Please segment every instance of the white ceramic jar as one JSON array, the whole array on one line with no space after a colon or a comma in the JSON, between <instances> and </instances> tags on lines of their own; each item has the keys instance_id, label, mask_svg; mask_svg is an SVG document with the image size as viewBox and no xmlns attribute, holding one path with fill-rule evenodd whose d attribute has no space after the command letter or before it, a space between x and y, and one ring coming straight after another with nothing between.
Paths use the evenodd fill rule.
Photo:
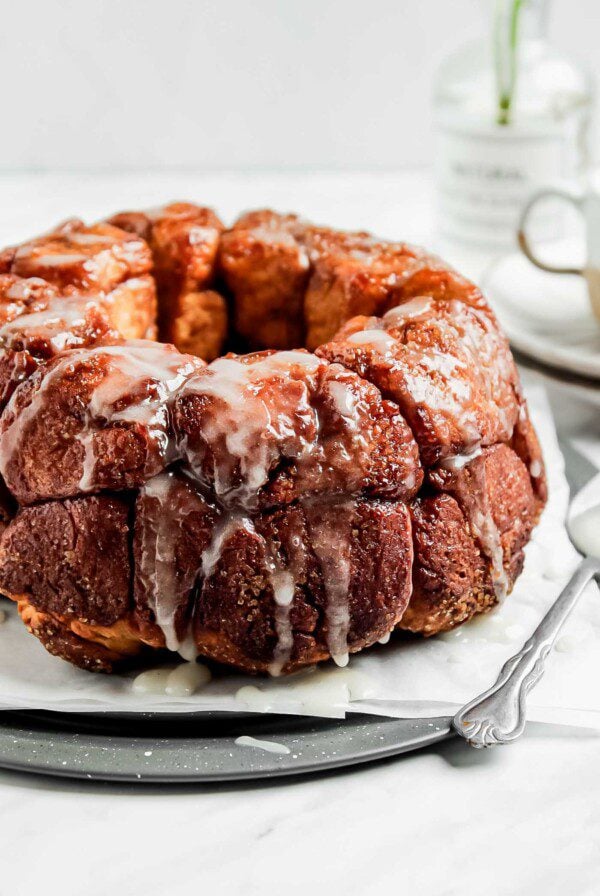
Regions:
<instances>
[{"instance_id":1,"label":"white ceramic jar","mask_svg":"<svg viewBox=\"0 0 600 896\"><path fill-rule=\"evenodd\" d=\"M548 0L489 0L492 19L489 36L478 43L467 45L441 63L434 86L434 121L436 137L436 177L439 230L447 237L486 248L514 246L519 213L530 194L540 186L559 181L576 181L586 165L586 139L592 101L590 76L548 45L546 38ZM544 209L530 224L536 240L559 236L561 211Z\"/></svg>"}]
</instances>

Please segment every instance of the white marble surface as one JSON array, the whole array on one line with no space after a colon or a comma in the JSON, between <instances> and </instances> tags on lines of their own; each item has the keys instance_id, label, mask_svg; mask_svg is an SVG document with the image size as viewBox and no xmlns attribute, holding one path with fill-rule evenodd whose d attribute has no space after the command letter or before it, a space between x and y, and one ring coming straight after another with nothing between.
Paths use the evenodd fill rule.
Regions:
<instances>
[{"instance_id":1,"label":"white marble surface","mask_svg":"<svg viewBox=\"0 0 600 896\"><path fill-rule=\"evenodd\" d=\"M0 776L0 892L5 896L32 896L39 893L96 896L159 896L187 892L252 896L267 894L327 894L331 896L483 894L487 896L585 896L597 894L600 863L600 811L599 738L531 734L515 745L481 753L454 742L375 766L295 782L226 787L149 788L71 783L4 774Z\"/></svg>"},{"instance_id":2,"label":"white marble surface","mask_svg":"<svg viewBox=\"0 0 600 896\"><path fill-rule=\"evenodd\" d=\"M32 896L39 893L96 896L111 894L161 896L201 887L212 894L380 894L449 894L593 896L600 887L600 737L546 727L532 727L518 744L481 753L454 741L383 764L302 780L242 786L142 787L69 782L0 772L0 896ZM392 176L191 176L95 178L0 178L0 243L46 226L72 212L95 216L116 206L180 196L214 202L230 217L239 208L257 203L296 208L332 223L362 226L432 244L433 240L428 182L423 174L411 172ZM561 393L555 407L568 407L571 425L574 403L569 393ZM476 274L481 261L463 254L463 264ZM587 416L586 437L598 419L596 408Z\"/></svg>"}]
</instances>

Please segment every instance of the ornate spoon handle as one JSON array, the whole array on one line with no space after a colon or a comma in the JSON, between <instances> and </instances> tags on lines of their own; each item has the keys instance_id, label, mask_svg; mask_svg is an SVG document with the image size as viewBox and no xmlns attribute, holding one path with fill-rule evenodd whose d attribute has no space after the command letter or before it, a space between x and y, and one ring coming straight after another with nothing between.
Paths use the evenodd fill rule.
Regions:
<instances>
[{"instance_id":1,"label":"ornate spoon handle","mask_svg":"<svg viewBox=\"0 0 600 896\"><path fill-rule=\"evenodd\" d=\"M522 734L526 723L525 702L526 696L543 675L546 658L564 622L576 604L583 590L590 580L600 574L600 561L586 557L579 565L568 583L523 648L505 663L495 684L460 710L453 719L453 729L474 747L480 748L513 741Z\"/></svg>"}]
</instances>

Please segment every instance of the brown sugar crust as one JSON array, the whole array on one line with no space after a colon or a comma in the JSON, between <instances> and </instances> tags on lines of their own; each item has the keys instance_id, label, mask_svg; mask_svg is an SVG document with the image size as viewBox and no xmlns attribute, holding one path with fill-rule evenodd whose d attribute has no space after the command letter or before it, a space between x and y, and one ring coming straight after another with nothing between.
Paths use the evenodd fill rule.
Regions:
<instances>
[{"instance_id":1,"label":"brown sugar crust","mask_svg":"<svg viewBox=\"0 0 600 896\"><path fill-rule=\"evenodd\" d=\"M63 501L54 501L20 510L0 540L0 590L14 596L28 595L30 603L36 608L58 616L74 618L85 624L112 625L128 611L130 604L129 584L131 575L128 541L128 502L117 496L97 495Z\"/></svg>"},{"instance_id":2,"label":"brown sugar crust","mask_svg":"<svg viewBox=\"0 0 600 896\"><path fill-rule=\"evenodd\" d=\"M420 248L375 239L366 233L341 233L267 210L247 213L227 232L213 211L190 203L175 203L158 210L121 214L98 226L69 221L48 235L0 252L0 473L0 591L16 601L25 624L50 652L88 670L106 671L126 667L167 648L257 673L283 674L332 657L343 665L348 654L367 648L396 627L427 636L446 631L495 606L512 588L522 568L525 548L547 497L543 458L505 337L477 287ZM222 350L224 336L268 351L225 355L207 366L196 355L211 358ZM190 354L151 341L156 331L156 285L159 297L161 331ZM235 329L227 334L227 304Z\"/></svg>"}]
</instances>

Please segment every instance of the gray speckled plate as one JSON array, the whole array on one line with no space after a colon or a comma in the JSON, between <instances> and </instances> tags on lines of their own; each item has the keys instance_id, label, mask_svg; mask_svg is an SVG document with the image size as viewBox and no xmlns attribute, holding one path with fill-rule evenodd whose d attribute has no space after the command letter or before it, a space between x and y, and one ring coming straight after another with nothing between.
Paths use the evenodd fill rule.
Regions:
<instances>
[{"instance_id":1,"label":"gray speckled plate","mask_svg":"<svg viewBox=\"0 0 600 896\"><path fill-rule=\"evenodd\" d=\"M420 748L451 736L450 718L422 719L385 719L373 716L353 715L342 721L283 716L208 714L193 716L114 716L5 711L0 714L0 767L21 771L98 780L155 782L210 782L301 774L372 761ZM235 740L240 734L277 743L289 749L290 753L276 754L255 747L236 745Z\"/></svg>"}]
</instances>

